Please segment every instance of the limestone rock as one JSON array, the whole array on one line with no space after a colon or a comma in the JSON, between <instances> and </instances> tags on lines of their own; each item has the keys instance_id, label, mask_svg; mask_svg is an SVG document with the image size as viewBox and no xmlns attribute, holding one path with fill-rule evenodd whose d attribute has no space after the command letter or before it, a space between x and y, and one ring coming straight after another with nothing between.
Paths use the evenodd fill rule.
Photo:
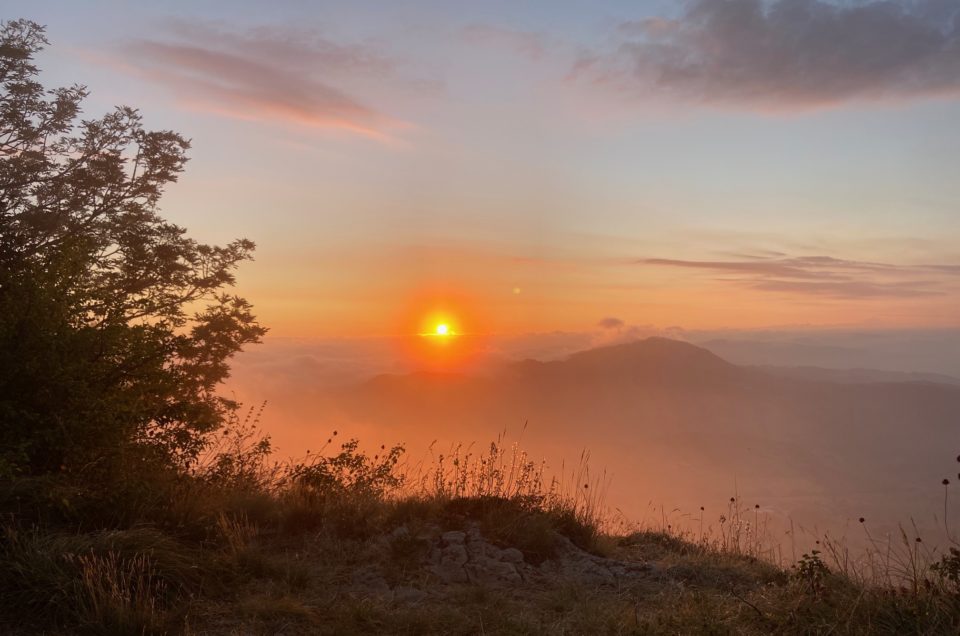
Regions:
<instances>
[{"instance_id":1,"label":"limestone rock","mask_svg":"<svg viewBox=\"0 0 960 636\"><path fill-rule=\"evenodd\" d=\"M436 526L418 532L417 536L430 544L422 558L422 565L444 585L464 584L468 583L492 587L543 583L547 579L566 579L583 585L612 587L627 584L649 575L652 568L648 564L615 560L593 555L578 547L565 537L557 534L557 554L537 567L527 563L521 550L512 547L500 548L484 538L478 526L472 525L464 531L454 530L445 532ZM417 602L426 593L414 588L401 586L392 591L395 602ZM411 532L405 527L399 527L390 534L393 540L408 538ZM375 581L366 585L382 591L383 585Z\"/></svg>"},{"instance_id":2,"label":"limestone rock","mask_svg":"<svg viewBox=\"0 0 960 636\"><path fill-rule=\"evenodd\" d=\"M506 583L518 583L523 580L513 564L487 558L476 560L464 566L471 583L493 586Z\"/></svg>"},{"instance_id":3,"label":"limestone rock","mask_svg":"<svg viewBox=\"0 0 960 636\"><path fill-rule=\"evenodd\" d=\"M573 544L567 537L558 536L558 556L541 565L541 571L547 574L564 577L582 584L590 585L611 586L632 581L649 574L652 569L649 564L620 561L591 554Z\"/></svg>"}]
</instances>

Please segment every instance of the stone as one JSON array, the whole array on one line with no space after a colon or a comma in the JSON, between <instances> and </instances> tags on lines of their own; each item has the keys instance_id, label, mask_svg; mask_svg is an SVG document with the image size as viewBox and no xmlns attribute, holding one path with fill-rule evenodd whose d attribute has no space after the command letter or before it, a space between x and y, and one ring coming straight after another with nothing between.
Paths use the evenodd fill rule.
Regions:
<instances>
[{"instance_id":1,"label":"stone","mask_svg":"<svg viewBox=\"0 0 960 636\"><path fill-rule=\"evenodd\" d=\"M442 533L441 540L444 544L449 545L464 544L466 539L466 533L459 531L449 531Z\"/></svg>"},{"instance_id":2,"label":"stone","mask_svg":"<svg viewBox=\"0 0 960 636\"><path fill-rule=\"evenodd\" d=\"M486 559L464 565L464 569L468 575L470 582L477 584L494 586L502 584L518 583L522 581L522 578L513 565L505 562Z\"/></svg>"},{"instance_id":3,"label":"stone","mask_svg":"<svg viewBox=\"0 0 960 636\"><path fill-rule=\"evenodd\" d=\"M590 554L578 547L565 537L558 537L558 553L557 557L541 565L541 572L564 577L588 585L612 586L622 583L626 583L649 574L651 567L646 564L618 561Z\"/></svg>"},{"instance_id":4,"label":"stone","mask_svg":"<svg viewBox=\"0 0 960 636\"><path fill-rule=\"evenodd\" d=\"M469 557L465 543L466 536L464 532L452 531L441 534L441 545L439 549L439 562L435 562L438 558L431 553L431 558L435 563L429 569L445 583L463 583L468 582L469 578L463 567L468 561Z\"/></svg>"},{"instance_id":5,"label":"stone","mask_svg":"<svg viewBox=\"0 0 960 636\"><path fill-rule=\"evenodd\" d=\"M468 553L465 545L459 544L452 544L441 549L441 565L450 564L461 566L468 561Z\"/></svg>"},{"instance_id":6,"label":"stone","mask_svg":"<svg viewBox=\"0 0 960 636\"><path fill-rule=\"evenodd\" d=\"M431 566L430 569L441 581L447 584L460 583L464 583L469 582L469 577L463 566L451 563L442 563L438 566Z\"/></svg>"},{"instance_id":7,"label":"stone","mask_svg":"<svg viewBox=\"0 0 960 636\"><path fill-rule=\"evenodd\" d=\"M649 564L609 559L588 553L563 536L557 535L557 553L555 557L535 566L527 563L521 550L512 547L501 548L486 540L474 524L463 531L455 530L442 532L438 526L420 534L430 547L423 555L422 563L442 584L449 585L470 583L485 586L502 586L522 584L538 584L548 580L563 578L583 585L611 587L630 583L650 574L652 568ZM423 599L424 591L400 585L392 592L394 600L401 603L414 603ZM382 590L386 584L381 575L379 580L374 577L364 586L369 589ZM399 527L390 534L393 539L411 536L406 527Z\"/></svg>"}]
</instances>

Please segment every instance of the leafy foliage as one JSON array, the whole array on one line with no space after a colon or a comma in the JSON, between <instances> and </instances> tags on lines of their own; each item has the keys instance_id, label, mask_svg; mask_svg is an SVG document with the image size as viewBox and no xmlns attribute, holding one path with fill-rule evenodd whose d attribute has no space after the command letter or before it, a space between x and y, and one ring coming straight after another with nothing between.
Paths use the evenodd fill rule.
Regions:
<instances>
[{"instance_id":1,"label":"leafy foliage","mask_svg":"<svg viewBox=\"0 0 960 636\"><path fill-rule=\"evenodd\" d=\"M814 596L819 597L823 595L826 589L825 581L830 574L830 570L821 557L819 550L813 550L809 553L804 553L799 561L795 565L795 578L803 584Z\"/></svg>"},{"instance_id":2,"label":"leafy foliage","mask_svg":"<svg viewBox=\"0 0 960 636\"><path fill-rule=\"evenodd\" d=\"M320 500L348 493L354 495L369 496L381 498L403 485L403 477L396 472L397 463L404 451L403 446L395 446L389 449L382 447L383 455L378 454L371 458L358 449L359 443L355 438L341 444L340 452L332 456L315 455L304 461L293 464L285 478L307 496Z\"/></svg>"},{"instance_id":3,"label":"leafy foliage","mask_svg":"<svg viewBox=\"0 0 960 636\"><path fill-rule=\"evenodd\" d=\"M954 594L960 597L960 549L951 546L948 554L943 555L939 561L931 565L931 570L940 578L944 585L948 586Z\"/></svg>"},{"instance_id":4,"label":"leafy foliage","mask_svg":"<svg viewBox=\"0 0 960 636\"><path fill-rule=\"evenodd\" d=\"M156 208L165 187L176 181L185 164L189 142L173 131L147 131L137 110L122 106L98 119L79 119L86 88L77 85L48 90L38 82L34 56L47 44L42 26L20 19L0 24L0 473L35 475L65 473L100 479L143 470L145 464L186 466L203 448L205 434L220 427L235 405L215 392L229 373L228 359L246 344L257 342L266 331L256 321L246 300L225 291L235 282L234 270L255 249L251 241L238 240L221 247L201 244L188 237L184 229L161 218Z\"/></svg>"},{"instance_id":5,"label":"leafy foliage","mask_svg":"<svg viewBox=\"0 0 960 636\"><path fill-rule=\"evenodd\" d=\"M242 421L235 410L228 415L226 423L216 436L212 437L193 468L193 474L208 485L238 492L254 493L268 490L276 479L278 466L268 461L273 449L269 436L264 436L258 427L263 410L266 406L265 402L257 409L250 407Z\"/></svg>"}]
</instances>

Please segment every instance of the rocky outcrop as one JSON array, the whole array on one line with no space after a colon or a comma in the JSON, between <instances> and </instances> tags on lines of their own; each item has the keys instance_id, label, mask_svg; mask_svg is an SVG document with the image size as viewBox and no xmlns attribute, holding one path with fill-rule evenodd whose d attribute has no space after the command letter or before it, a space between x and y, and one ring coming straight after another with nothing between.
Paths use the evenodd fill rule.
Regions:
<instances>
[{"instance_id":1,"label":"rocky outcrop","mask_svg":"<svg viewBox=\"0 0 960 636\"><path fill-rule=\"evenodd\" d=\"M619 585L648 575L654 568L649 563L624 561L606 558L591 554L578 547L567 538L557 535L558 553L556 557L543 563L540 567L541 573L552 577L568 579L585 585L608 586Z\"/></svg>"},{"instance_id":2,"label":"rocky outcrop","mask_svg":"<svg viewBox=\"0 0 960 636\"><path fill-rule=\"evenodd\" d=\"M442 593L445 588L456 585L475 585L489 587L537 586L563 579L578 585L622 587L650 575L652 568L651 564L604 558L587 552L560 535L556 535L556 555L537 565L528 562L518 548L496 546L485 538L475 525L464 530L443 531L435 527L424 529L418 535L425 545L421 566L428 578L419 580L420 586L400 585L390 588L378 565L374 564L355 571L352 582L354 590L362 594L400 603L416 603L432 595ZM376 542L384 559L391 541L411 539L407 528L402 527Z\"/></svg>"},{"instance_id":3,"label":"rocky outcrop","mask_svg":"<svg viewBox=\"0 0 960 636\"><path fill-rule=\"evenodd\" d=\"M438 544L430 552L428 569L446 584L467 582L484 585L496 585L518 583L524 581L523 570L531 568L524 561L522 552L514 548L502 549L484 540L475 526L466 532L452 531L442 533Z\"/></svg>"}]
</instances>

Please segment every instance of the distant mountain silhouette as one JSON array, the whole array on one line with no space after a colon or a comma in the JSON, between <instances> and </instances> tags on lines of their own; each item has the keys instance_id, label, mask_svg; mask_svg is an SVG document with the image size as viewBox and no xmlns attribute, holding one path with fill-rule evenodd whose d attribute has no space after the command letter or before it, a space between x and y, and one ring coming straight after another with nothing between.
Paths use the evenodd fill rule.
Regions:
<instances>
[{"instance_id":1,"label":"distant mountain silhouette","mask_svg":"<svg viewBox=\"0 0 960 636\"><path fill-rule=\"evenodd\" d=\"M735 364L786 367L815 367L840 370L853 369L866 369L891 372L918 371L960 378L960 330L906 330L879 335L868 332L813 332L749 337L745 335L739 337L707 339L696 343Z\"/></svg>"},{"instance_id":2,"label":"distant mountain silhouette","mask_svg":"<svg viewBox=\"0 0 960 636\"><path fill-rule=\"evenodd\" d=\"M790 514L823 512L829 501L833 516L871 514L899 520L924 513L918 505L927 501L935 510L940 478L955 473L954 460L960 448L960 386L924 381L892 381L902 376L832 371L767 369L734 365L703 348L675 340L654 338L579 352L559 361L510 363L479 376L431 374L381 376L338 394L337 403L351 421L364 422L416 447L435 439L486 441L505 429L517 435L527 421L526 445L548 457L567 457L583 448L591 448L596 461L615 473L614 492L640 506L654 495L677 507L727 500L736 487Z\"/></svg>"},{"instance_id":3,"label":"distant mountain silhouette","mask_svg":"<svg viewBox=\"0 0 960 636\"><path fill-rule=\"evenodd\" d=\"M658 337L653 337L622 344L610 345L579 352L559 361L541 362L530 360L514 364L507 370L520 375L542 376L574 377L583 382L647 382L651 383L728 382L741 378L750 372L729 363L707 350L685 342Z\"/></svg>"}]
</instances>

